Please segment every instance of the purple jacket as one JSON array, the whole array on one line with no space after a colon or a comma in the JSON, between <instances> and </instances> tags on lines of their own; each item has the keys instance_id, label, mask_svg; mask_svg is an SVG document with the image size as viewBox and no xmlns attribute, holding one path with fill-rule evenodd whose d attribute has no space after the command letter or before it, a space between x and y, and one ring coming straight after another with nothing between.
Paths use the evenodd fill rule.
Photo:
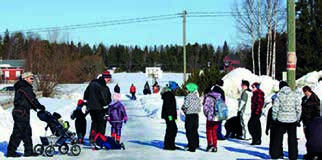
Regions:
<instances>
[{"instance_id":1,"label":"purple jacket","mask_svg":"<svg viewBox=\"0 0 322 160\"><path fill-rule=\"evenodd\" d=\"M211 92L207 94L206 93L203 104L204 106L204 110L203 108L204 116L205 114L207 120L210 121L215 121L214 112L214 106L215 108L213 101L211 96L212 96L216 98L216 99L220 99L221 98L221 94L216 92ZM208 95L212 95L210 96Z\"/></svg>"},{"instance_id":2,"label":"purple jacket","mask_svg":"<svg viewBox=\"0 0 322 160\"><path fill-rule=\"evenodd\" d=\"M109 105L108 110L110 121L111 123L116 122L122 122L120 121L124 120L126 121L128 118L126 112L125 106L119 101L115 101L117 102L113 102Z\"/></svg>"}]
</instances>

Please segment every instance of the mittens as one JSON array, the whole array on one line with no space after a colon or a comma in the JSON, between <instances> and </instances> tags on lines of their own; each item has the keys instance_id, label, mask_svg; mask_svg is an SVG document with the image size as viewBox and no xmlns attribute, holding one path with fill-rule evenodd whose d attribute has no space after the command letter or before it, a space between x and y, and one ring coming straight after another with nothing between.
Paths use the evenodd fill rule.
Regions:
<instances>
[{"instance_id":1,"label":"mittens","mask_svg":"<svg viewBox=\"0 0 322 160\"><path fill-rule=\"evenodd\" d=\"M172 121L173 120L172 116L168 116L169 121Z\"/></svg>"}]
</instances>

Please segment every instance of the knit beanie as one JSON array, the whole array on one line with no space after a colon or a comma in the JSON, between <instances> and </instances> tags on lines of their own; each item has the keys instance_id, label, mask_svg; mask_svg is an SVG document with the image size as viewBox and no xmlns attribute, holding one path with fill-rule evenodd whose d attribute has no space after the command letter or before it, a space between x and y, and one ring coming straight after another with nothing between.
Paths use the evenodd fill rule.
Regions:
<instances>
[{"instance_id":1,"label":"knit beanie","mask_svg":"<svg viewBox=\"0 0 322 160\"><path fill-rule=\"evenodd\" d=\"M22 80L23 79L33 76L34 75L30 72L24 72L21 76Z\"/></svg>"},{"instance_id":2,"label":"knit beanie","mask_svg":"<svg viewBox=\"0 0 322 160\"><path fill-rule=\"evenodd\" d=\"M77 106L79 106L83 105L83 100L81 99L79 99L77 103Z\"/></svg>"},{"instance_id":3,"label":"knit beanie","mask_svg":"<svg viewBox=\"0 0 322 160\"><path fill-rule=\"evenodd\" d=\"M112 78L112 77L109 71L103 71L102 76L104 78Z\"/></svg>"}]
</instances>

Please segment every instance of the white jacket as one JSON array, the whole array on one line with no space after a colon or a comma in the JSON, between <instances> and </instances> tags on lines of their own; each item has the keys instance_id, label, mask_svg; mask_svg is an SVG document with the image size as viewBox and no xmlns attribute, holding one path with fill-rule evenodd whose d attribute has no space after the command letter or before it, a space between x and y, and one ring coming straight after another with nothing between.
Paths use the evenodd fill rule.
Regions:
<instances>
[{"instance_id":1,"label":"white jacket","mask_svg":"<svg viewBox=\"0 0 322 160\"><path fill-rule=\"evenodd\" d=\"M292 123L296 122L300 120L301 112L301 99L299 95L298 95L289 88L291 87L286 86L282 88L281 88L280 92L277 95L277 97L274 102L272 110L272 117L274 121L277 120L284 123Z\"/></svg>"}]
</instances>

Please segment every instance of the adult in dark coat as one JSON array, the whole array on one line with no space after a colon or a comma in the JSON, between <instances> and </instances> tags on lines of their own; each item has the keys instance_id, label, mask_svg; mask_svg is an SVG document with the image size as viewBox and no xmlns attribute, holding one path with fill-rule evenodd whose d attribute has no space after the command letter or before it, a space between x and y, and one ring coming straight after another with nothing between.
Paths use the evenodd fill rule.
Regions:
<instances>
[{"instance_id":1,"label":"adult in dark coat","mask_svg":"<svg viewBox=\"0 0 322 160\"><path fill-rule=\"evenodd\" d=\"M215 92L221 94L221 97L224 102L225 102L225 93L223 89L221 88L224 84L224 81L222 79L218 79L215 84L216 85L212 88L212 92ZM222 133L222 122L223 121L219 122L219 125L217 131L217 139L220 140L225 140L225 137Z\"/></svg>"},{"instance_id":2,"label":"adult in dark coat","mask_svg":"<svg viewBox=\"0 0 322 160\"><path fill-rule=\"evenodd\" d=\"M144 95L151 94L151 90L148 82L147 80L146 83L145 82L143 93Z\"/></svg>"},{"instance_id":3,"label":"adult in dark coat","mask_svg":"<svg viewBox=\"0 0 322 160\"><path fill-rule=\"evenodd\" d=\"M179 87L177 83L175 82L171 82L170 81L169 86L166 90L161 96L161 97L163 100L162 110L161 113L161 118L165 120L166 124L166 131L164 139L164 148L162 149L169 150L174 150L176 149L175 142L176 135L178 130L177 125L175 121L177 118L177 109L176 104L175 93L178 87Z\"/></svg>"},{"instance_id":4,"label":"adult in dark coat","mask_svg":"<svg viewBox=\"0 0 322 160\"><path fill-rule=\"evenodd\" d=\"M307 127L313 120L315 118L320 116L320 100L318 97L312 90L309 86L304 86L302 89L302 90L305 95L302 99L301 105L302 107L301 121L303 122L303 130L307 141L308 141L310 137L308 135L307 131Z\"/></svg>"},{"instance_id":5,"label":"adult in dark coat","mask_svg":"<svg viewBox=\"0 0 322 160\"><path fill-rule=\"evenodd\" d=\"M22 140L24 144L24 156L26 157L33 156L37 156L37 154L33 152L32 133L30 122L30 110L33 109L34 111L41 110L45 110L44 106L40 104L33 90L32 84L34 79L32 72L26 72L22 74L22 75L19 81L14 84L15 92L14 103L14 107L12 111L13 121L14 119L14 124L13 131L10 137L9 144L7 150L7 157L20 157L21 155L16 152L16 151L19 146Z\"/></svg>"},{"instance_id":6,"label":"adult in dark coat","mask_svg":"<svg viewBox=\"0 0 322 160\"><path fill-rule=\"evenodd\" d=\"M307 133L309 138L306 145L308 153L307 159L314 159L317 155L318 159L322 159L322 140L321 136L322 132L322 117L317 117L313 119L313 120L307 127Z\"/></svg>"},{"instance_id":7,"label":"adult in dark coat","mask_svg":"<svg viewBox=\"0 0 322 160\"><path fill-rule=\"evenodd\" d=\"M100 134L105 135L105 132L107 120L105 118L104 120L105 112L104 106L107 106L112 101L111 98L111 94L109 88L106 84L109 83L112 77L109 71L104 71L101 76L97 79L92 80L89 84L84 93L84 100L87 104L87 110L89 111L92 121L91 125L91 129L89 138L92 143L94 139L94 138L97 133L102 133Z\"/></svg>"},{"instance_id":8,"label":"adult in dark coat","mask_svg":"<svg viewBox=\"0 0 322 160\"><path fill-rule=\"evenodd\" d=\"M86 117L88 113L89 112L85 112L85 114L82 110L83 104L84 106L83 100L78 100L78 101L76 109L72 112L71 117L72 120L76 119L75 121L76 135L77 133L78 143L84 144L83 143L83 141L86 133L86 129L87 123Z\"/></svg>"}]
</instances>

